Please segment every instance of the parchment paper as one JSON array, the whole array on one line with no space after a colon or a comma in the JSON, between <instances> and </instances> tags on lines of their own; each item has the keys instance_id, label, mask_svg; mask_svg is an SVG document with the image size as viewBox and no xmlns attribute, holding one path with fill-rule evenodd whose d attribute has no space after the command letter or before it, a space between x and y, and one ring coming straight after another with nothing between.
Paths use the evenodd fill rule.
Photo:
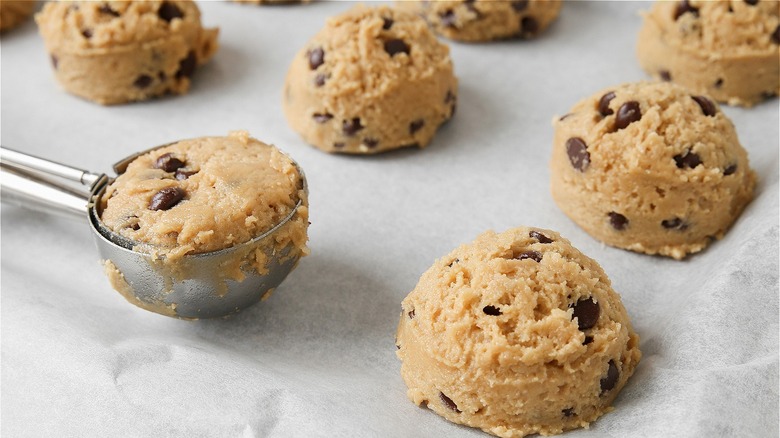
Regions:
<instances>
[{"instance_id":1,"label":"parchment paper","mask_svg":"<svg viewBox=\"0 0 780 438\"><path fill-rule=\"evenodd\" d=\"M244 129L290 153L306 171L311 189L310 255L268 300L228 320L183 322L136 309L111 289L102 272L87 224L3 204L1 321L2 345L2 436L7 437L185 436L190 437L481 437L484 433L452 424L407 400L393 341L401 300L435 259L486 230L526 225L556 229L605 268L640 334L644 359L610 412L588 429L566 433L570 437L778 436L778 99L751 109L725 107L760 179L755 199L724 240L683 262L608 248L586 234L560 212L550 197L548 166L552 136L551 119L602 87L646 78L635 59L634 48L644 2L566 2L559 20L539 40L480 44L450 44L460 86L459 112L427 149L402 151L374 157L329 156L303 143L287 125L281 111L281 89L290 60L327 18L351 7L348 2L270 7L257 7L221 2L200 2L205 24L221 26L221 48L212 63L197 73L190 95L106 108L65 94L56 84L41 40L32 21L2 36L2 145L95 171L109 171L111 163L133 152L174 140Z\"/></svg>"}]
</instances>

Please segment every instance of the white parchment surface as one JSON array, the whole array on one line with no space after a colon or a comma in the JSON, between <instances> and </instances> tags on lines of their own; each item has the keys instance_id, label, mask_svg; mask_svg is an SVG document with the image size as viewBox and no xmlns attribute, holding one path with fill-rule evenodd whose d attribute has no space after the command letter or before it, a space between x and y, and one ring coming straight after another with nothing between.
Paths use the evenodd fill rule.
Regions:
<instances>
[{"instance_id":1,"label":"white parchment surface","mask_svg":"<svg viewBox=\"0 0 780 438\"><path fill-rule=\"evenodd\" d=\"M770 437L778 434L778 99L747 109L726 107L759 178L755 199L724 239L684 262L608 248L587 235L559 211L548 192L553 116L564 114L577 101L607 86L646 78L635 59L634 48L644 2L566 2L559 20L539 40L476 44L449 43L460 85L458 114L425 150L409 150L372 157L329 156L307 145L286 124L280 106L284 75L293 56L329 17L351 7L349 2L259 7L220 2L200 2L205 24L221 28L219 52L208 66L197 72L190 95L106 108L65 94L56 84L41 40L32 21L1 37L1 144L89 170L107 172L115 161L133 152L175 140L242 129L285 150L304 167L311 189L310 254L268 300L228 320L184 322L136 309L111 289L102 272L87 223L2 205L2 268L0 301L2 437L261 437L481 437L483 432L451 424L407 400L395 353L394 336L401 301L432 262L483 231L525 225L556 229L603 266L621 296L641 340L642 362L608 414L587 429L566 433L571 437Z\"/></svg>"}]
</instances>

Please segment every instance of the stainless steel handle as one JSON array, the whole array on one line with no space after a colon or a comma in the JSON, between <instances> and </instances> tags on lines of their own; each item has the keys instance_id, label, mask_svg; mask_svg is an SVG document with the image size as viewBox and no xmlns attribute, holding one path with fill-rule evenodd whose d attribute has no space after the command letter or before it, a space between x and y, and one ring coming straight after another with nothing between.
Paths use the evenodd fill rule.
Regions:
<instances>
[{"instance_id":1,"label":"stainless steel handle","mask_svg":"<svg viewBox=\"0 0 780 438\"><path fill-rule=\"evenodd\" d=\"M90 188L99 180L102 175L37 157L16 151L0 146L0 163L24 171L29 174L40 176L47 176L57 178L62 178L71 181L77 182Z\"/></svg>"}]
</instances>

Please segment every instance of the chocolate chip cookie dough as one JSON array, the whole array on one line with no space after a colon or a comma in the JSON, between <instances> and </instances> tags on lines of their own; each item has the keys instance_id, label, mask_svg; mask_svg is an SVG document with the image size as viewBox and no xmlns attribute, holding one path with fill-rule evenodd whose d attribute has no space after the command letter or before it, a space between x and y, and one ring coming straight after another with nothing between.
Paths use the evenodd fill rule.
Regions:
<instances>
[{"instance_id":1,"label":"chocolate chip cookie dough","mask_svg":"<svg viewBox=\"0 0 780 438\"><path fill-rule=\"evenodd\" d=\"M423 147L430 142L441 124L454 116L457 97L457 84L448 47L439 42L422 19L410 13L383 7L356 6L348 12L328 20L325 26L296 56L288 72L283 99L283 108L289 124L309 143L327 152L371 154L408 146Z\"/></svg>"},{"instance_id":2,"label":"chocolate chip cookie dough","mask_svg":"<svg viewBox=\"0 0 780 438\"><path fill-rule=\"evenodd\" d=\"M438 34L450 39L469 42L480 42L511 38L533 38L543 32L557 17L563 3L559 0L526 0L506 1L484 0L463 0L457 1L445 0L397 1L399 7L415 12L422 16Z\"/></svg>"},{"instance_id":3,"label":"chocolate chip cookie dough","mask_svg":"<svg viewBox=\"0 0 780 438\"><path fill-rule=\"evenodd\" d=\"M474 427L502 437L520 437L535 433L546 435L585 426L612 409L610 405L633 373L640 359L639 340L618 295L600 266L575 248L557 233L549 230L520 227L499 234L489 231L437 261L422 276L416 287L403 301L397 336L397 355L402 361L401 374L408 387L408 396L417 405L423 404L448 420Z\"/></svg>"},{"instance_id":4,"label":"chocolate chip cookie dough","mask_svg":"<svg viewBox=\"0 0 780 438\"><path fill-rule=\"evenodd\" d=\"M640 64L648 73L663 80L670 80L685 86L697 94L707 94L719 101L734 105L751 106L780 92L780 7L776 0L738 0L716 1L684 0L675 2L659 1L644 16L644 24L639 34L637 52Z\"/></svg>"},{"instance_id":5,"label":"chocolate chip cookie dough","mask_svg":"<svg viewBox=\"0 0 780 438\"><path fill-rule=\"evenodd\" d=\"M32 0L2 0L0 3L0 32L4 32L13 28L25 21L29 17L31 16L35 8L36 1Z\"/></svg>"},{"instance_id":6,"label":"chocolate chip cookie dough","mask_svg":"<svg viewBox=\"0 0 780 438\"><path fill-rule=\"evenodd\" d=\"M551 167L551 192L559 207L573 220L594 237L612 246L649 254L658 254L679 259L703 249L715 238L721 238L752 198L756 175L749 167L747 154L741 145L731 121L710 98L692 93L681 86L669 83L628 83L601 91L576 104L567 115L554 122L555 131Z\"/></svg>"},{"instance_id":7,"label":"chocolate chip cookie dough","mask_svg":"<svg viewBox=\"0 0 780 438\"><path fill-rule=\"evenodd\" d=\"M89 100L108 105L143 100L168 93L183 94L189 90L191 79L197 67L207 62L217 50L217 29L204 29L201 24L199 8L190 0L151 1L97 1L49 2L36 17L58 81L68 92Z\"/></svg>"}]
</instances>

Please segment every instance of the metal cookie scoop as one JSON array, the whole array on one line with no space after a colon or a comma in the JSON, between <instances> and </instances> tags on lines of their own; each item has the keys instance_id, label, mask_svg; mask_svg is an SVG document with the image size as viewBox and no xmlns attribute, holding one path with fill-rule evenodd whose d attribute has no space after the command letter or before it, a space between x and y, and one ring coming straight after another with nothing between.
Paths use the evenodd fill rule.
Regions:
<instances>
[{"instance_id":1,"label":"metal cookie scoop","mask_svg":"<svg viewBox=\"0 0 780 438\"><path fill-rule=\"evenodd\" d=\"M112 285L130 302L144 309L168 316L185 319L214 318L233 314L254 304L280 284L294 267L301 255L290 244L280 251L266 250L268 261L266 265L267 271L262 275L252 269L241 269L245 278L241 281L226 278L223 271L237 257L261 247L263 242L291 220L304 202L300 199L294 209L271 229L249 241L223 250L184 256L175 262L175 274L161 267L160 257L139 251L137 243L110 230L101 222L100 199L113 178L57 163L0 147L0 173L2 177L2 201L53 213L60 213L88 220L101 258ZM130 156L114 164L113 169L119 175L125 172L129 163L138 157L151 151L169 145L165 144ZM290 159L300 174L304 191L307 191L305 175L295 161Z\"/></svg>"}]
</instances>

